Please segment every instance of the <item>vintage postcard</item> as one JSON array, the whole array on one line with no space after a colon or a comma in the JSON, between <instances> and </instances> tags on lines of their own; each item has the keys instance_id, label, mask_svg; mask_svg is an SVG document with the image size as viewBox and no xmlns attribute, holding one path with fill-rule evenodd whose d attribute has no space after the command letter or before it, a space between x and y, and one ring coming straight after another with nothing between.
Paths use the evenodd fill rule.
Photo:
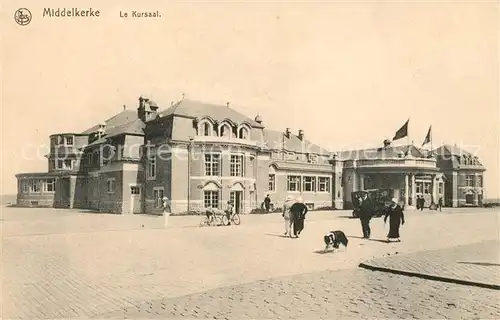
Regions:
<instances>
[{"instance_id":1,"label":"vintage postcard","mask_svg":"<svg viewBox=\"0 0 500 320\"><path fill-rule=\"evenodd\" d=\"M1 272L0 319L351 319L499 319L500 260L499 1L118 1L6 0L1 3Z\"/></svg>"}]
</instances>

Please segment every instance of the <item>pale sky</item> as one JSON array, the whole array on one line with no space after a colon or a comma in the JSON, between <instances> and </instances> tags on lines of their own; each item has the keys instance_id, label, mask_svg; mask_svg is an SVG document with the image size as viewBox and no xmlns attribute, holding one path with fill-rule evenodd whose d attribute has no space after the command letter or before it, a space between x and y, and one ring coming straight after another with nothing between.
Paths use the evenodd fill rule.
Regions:
<instances>
[{"instance_id":1,"label":"pale sky","mask_svg":"<svg viewBox=\"0 0 500 320\"><path fill-rule=\"evenodd\" d=\"M488 170L485 177L486 197L499 199L499 70L498 5L494 2L447 3L429 2L298 3L290 2L231 3L211 2L123 1L71 1L73 7L100 9L100 18L42 18L43 7L56 8L70 2L25 0L21 4L32 12L33 18L28 26L19 26L13 20L14 13L20 6L19 1L4 1L2 13L2 117L1 194L16 193L15 173L47 171L46 159L33 159L35 147L48 145L48 135L59 132L80 132L121 111L124 104L135 110L140 94L147 94L165 109L184 92L187 98L222 104L229 100L235 109L251 117L260 112L266 127L279 131L289 127L295 134L301 127L309 140L331 150L380 146L385 138L391 138L399 127L410 117L410 138L420 147L429 126L433 126L434 148L443 143L456 144L478 155ZM120 11L131 14L132 10L159 10L163 17L156 19L120 18Z\"/></svg>"}]
</instances>

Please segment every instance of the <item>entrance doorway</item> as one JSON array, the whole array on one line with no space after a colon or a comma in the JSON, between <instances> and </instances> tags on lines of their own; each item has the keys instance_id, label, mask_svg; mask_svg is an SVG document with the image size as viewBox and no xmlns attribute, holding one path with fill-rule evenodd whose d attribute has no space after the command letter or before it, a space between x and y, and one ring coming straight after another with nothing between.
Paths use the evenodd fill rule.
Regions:
<instances>
[{"instance_id":1,"label":"entrance doorway","mask_svg":"<svg viewBox=\"0 0 500 320\"><path fill-rule=\"evenodd\" d=\"M240 214L241 212L243 199L243 195L242 191L231 191L230 194L230 200L233 206L235 211L233 212Z\"/></svg>"},{"instance_id":2,"label":"entrance doorway","mask_svg":"<svg viewBox=\"0 0 500 320\"><path fill-rule=\"evenodd\" d=\"M471 204L469 205L473 204L473 194L469 193L470 194L466 194L466 204Z\"/></svg>"},{"instance_id":3,"label":"entrance doorway","mask_svg":"<svg viewBox=\"0 0 500 320\"><path fill-rule=\"evenodd\" d=\"M138 214L142 213L142 202L141 187L139 186L130 186L130 194L131 208L131 212L134 214Z\"/></svg>"}]
</instances>

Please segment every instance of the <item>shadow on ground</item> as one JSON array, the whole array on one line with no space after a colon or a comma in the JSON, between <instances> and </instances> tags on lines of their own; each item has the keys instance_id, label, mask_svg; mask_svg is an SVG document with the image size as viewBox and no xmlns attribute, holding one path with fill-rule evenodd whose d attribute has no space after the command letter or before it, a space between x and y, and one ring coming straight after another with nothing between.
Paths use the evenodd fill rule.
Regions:
<instances>
[{"instance_id":1,"label":"shadow on ground","mask_svg":"<svg viewBox=\"0 0 500 320\"><path fill-rule=\"evenodd\" d=\"M356 236L348 236L348 238L364 239L370 241L380 242L384 243L388 243L388 241L386 240L378 239L374 239L372 238L366 239L362 237Z\"/></svg>"},{"instance_id":2,"label":"shadow on ground","mask_svg":"<svg viewBox=\"0 0 500 320\"><path fill-rule=\"evenodd\" d=\"M456 263L463 264L479 265L482 266L498 266L496 267L500 266L500 264L496 263L479 262L458 262Z\"/></svg>"}]
</instances>

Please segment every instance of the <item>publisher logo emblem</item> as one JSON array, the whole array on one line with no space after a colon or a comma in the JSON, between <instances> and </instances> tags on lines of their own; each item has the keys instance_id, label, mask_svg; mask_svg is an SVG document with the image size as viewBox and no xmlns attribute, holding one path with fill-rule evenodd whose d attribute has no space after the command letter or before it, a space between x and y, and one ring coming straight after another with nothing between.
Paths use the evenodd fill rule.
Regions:
<instances>
[{"instance_id":1,"label":"publisher logo emblem","mask_svg":"<svg viewBox=\"0 0 500 320\"><path fill-rule=\"evenodd\" d=\"M27 25L31 22L32 18L31 12L27 9L25 8L21 8L17 10L14 15L14 20L15 20L17 24L22 25L22 26Z\"/></svg>"}]
</instances>

